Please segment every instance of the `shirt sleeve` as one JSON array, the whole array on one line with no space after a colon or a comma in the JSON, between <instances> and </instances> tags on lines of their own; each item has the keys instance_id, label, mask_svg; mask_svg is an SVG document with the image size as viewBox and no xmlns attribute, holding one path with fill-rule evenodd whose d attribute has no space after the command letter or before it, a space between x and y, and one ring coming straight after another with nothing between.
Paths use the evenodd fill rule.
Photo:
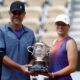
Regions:
<instances>
[{"instance_id":1,"label":"shirt sleeve","mask_svg":"<svg viewBox=\"0 0 80 80\"><path fill-rule=\"evenodd\" d=\"M0 63L2 61L3 57L4 57L6 52L4 51L6 51L5 47L4 36L1 30L0 31Z\"/></svg>"},{"instance_id":2,"label":"shirt sleeve","mask_svg":"<svg viewBox=\"0 0 80 80\"><path fill-rule=\"evenodd\" d=\"M36 39L34 35L33 36L33 40L32 45L36 43Z\"/></svg>"},{"instance_id":3,"label":"shirt sleeve","mask_svg":"<svg viewBox=\"0 0 80 80\"><path fill-rule=\"evenodd\" d=\"M29 62L34 59L35 59L32 53L29 52ZM34 35L33 36L32 45L30 46L32 46L36 43L36 39ZM30 48L30 51L33 52L33 50L34 49Z\"/></svg>"}]
</instances>

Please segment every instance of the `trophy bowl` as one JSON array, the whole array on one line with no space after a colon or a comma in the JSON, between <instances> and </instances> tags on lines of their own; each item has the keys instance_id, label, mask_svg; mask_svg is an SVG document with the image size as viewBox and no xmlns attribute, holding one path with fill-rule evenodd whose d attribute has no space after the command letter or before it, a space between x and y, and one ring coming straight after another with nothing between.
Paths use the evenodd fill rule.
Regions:
<instances>
[{"instance_id":1,"label":"trophy bowl","mask_svg":"<svg viewBox=\"0 0 80 80\"><path fill-rule=\"evenodd\" d=\"M47 66L46 62L44 58L48 55L49 49L49 47L45 44L41 42L39 42L35 43L33 46L29 46L28 49L28 50L31 54L32 52L33 57L34 55L35 60L33 64L31 64L33 65L29 67L29 71L33 72L42 73L47 73L48 71L48 64ZM30 47L33 48L33 52L30 51L29 49Z\"/></svg>"}]
</instances>

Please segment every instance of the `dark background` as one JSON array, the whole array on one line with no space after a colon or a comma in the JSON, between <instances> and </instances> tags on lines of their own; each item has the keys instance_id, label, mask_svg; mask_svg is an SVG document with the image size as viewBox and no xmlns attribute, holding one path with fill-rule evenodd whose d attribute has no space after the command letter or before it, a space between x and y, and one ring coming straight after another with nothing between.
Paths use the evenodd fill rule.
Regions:
<instances>
[{"instance_id":1,"label":"dark background","mask_svg":"<svg viewBox=\"0 0 80 80\"><path fill-rule=\"evenodd\" d=\"M80 51L78 51L78 62L77 71L80 71Z\"/></svg>"}]
</instances>

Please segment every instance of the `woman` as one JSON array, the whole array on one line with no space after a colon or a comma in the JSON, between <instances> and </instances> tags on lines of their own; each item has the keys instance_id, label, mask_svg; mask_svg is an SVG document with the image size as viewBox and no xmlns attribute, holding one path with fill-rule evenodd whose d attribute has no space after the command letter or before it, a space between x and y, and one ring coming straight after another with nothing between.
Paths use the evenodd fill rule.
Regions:
<instances>
[{"instance_id":1,"label":"woman","mask_svg":"<svg viewBox=\"0 0 80 80\"><path fill-rule=\"evenodd\" d=\"M51 80L72 80L72 77L71 79L70 74L76 70L77 64L77 55L78 57L77 50L77 46L75 41L73 41L75 40L71 38L68 34L68 33L70 26L70 20L68 16L64 14L60 14L62 15L58 15L56 18L55 23L56 29L58 36L58 38L57 39L53 41L53 46L52 44L51 52L49 58L49 72L47 76L52 77L48 79Z\"/></svg>"}]
</instances>

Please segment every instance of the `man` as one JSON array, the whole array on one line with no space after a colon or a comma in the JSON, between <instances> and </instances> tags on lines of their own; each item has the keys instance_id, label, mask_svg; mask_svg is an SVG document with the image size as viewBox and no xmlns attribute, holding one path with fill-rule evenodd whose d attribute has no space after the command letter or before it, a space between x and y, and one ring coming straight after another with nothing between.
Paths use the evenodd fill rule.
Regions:
<instances>
[{"instance_id":1,"label":"man","mask_svg":"<svg viewBox=\"0 0 80 80\"><path fill-rule=\"evenodd\" d=\"M35 38L32 30L29 29L22 24L22 22L25 16L26 12L25 13L25 8L24 3L23 3L19 1L16 1L12 3L10 7L9 15L10 15L11 22L8 22L10 23L4 25L0 27L0 36L1 34L0 38L0 42L1 42L0 48L3 48L4 49L7 56L11 59L17 63L21 65L29 64L29 63L32 58L31 54L29 54L28 50L27 52L27 47L30 46L32 46L35 42ZM27 80L31 79L29 77L29 75L22 73L27 71L23 70L23 72L9 67L12 65L5 66L7 65L4 64L3 64L2 69L2 75L1 80ZM2 62L4 63L4 61ZM7 64L7 62L5 63Z\"/></svg>"}]
</instances>

